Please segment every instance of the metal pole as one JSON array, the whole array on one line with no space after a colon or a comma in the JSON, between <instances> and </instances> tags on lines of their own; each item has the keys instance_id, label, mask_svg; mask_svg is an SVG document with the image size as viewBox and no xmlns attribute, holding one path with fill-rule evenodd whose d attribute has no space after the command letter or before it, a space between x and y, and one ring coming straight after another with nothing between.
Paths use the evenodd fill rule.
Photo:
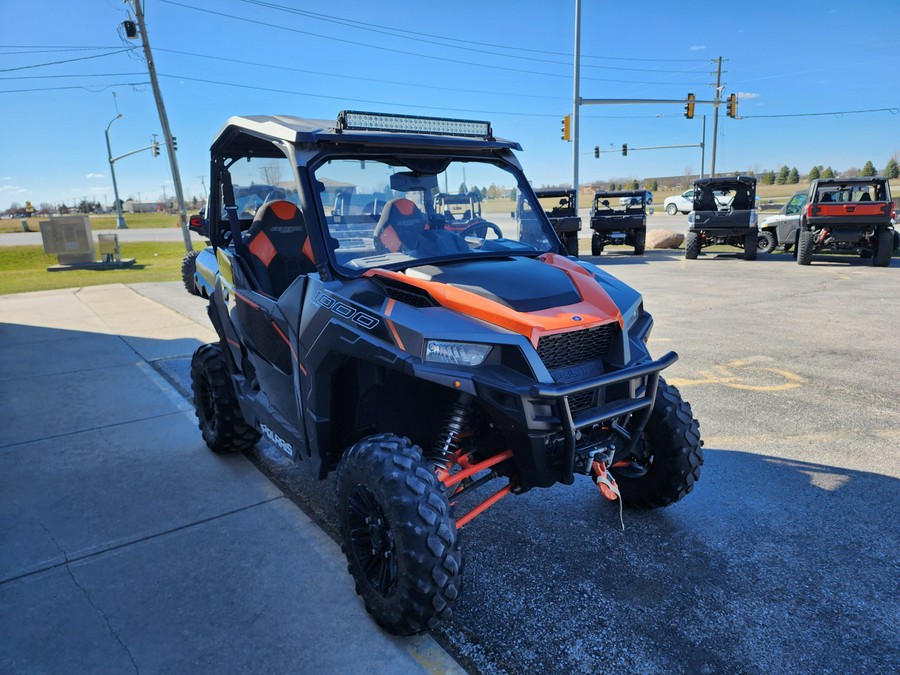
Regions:
<instances>
[{"instance_id":1,"label":"metal pole","mask_svg":"<svg viewBox=\"0 0 900 675\"><path fill-rule=\"evenodd\" d=\"M701 149L701 166L700 177L704 179L705 167L705 155L706 133L706 115L702 115L702 135L700 147Z\"/></svg>"},{"instance_id":2,"label":"metal pole","mask_svg":"<svg viewBox=\"0 0 900 675\"><path fill-rule=\"evenodd\" d=\"M711 172L710 176L715 178L716 172L717 131L718 124L719 110L721 79L722 56L717 58L717 74L714 104L714 120L712 146Z\"/></svg>"},{"instance_id":3,"label":"metal pole","mask_svg":"<svg viewBox=\"0 0 900 675\"><path fill-rule=\"evenodd\" d=\"M168 120L158 81L140 0L133 0L136 18L139 26L144 53L161 124L163 134L166 144L179 212L179 216L186 250L191 252L193 249L184 201L181 181Z\"/></svg>"},{"instance_id":4,"label":"metal pole","mask_svg":"<svg viewBox=\"0 0 900 675\"><path fill-rule=\"evenodd\" d=\"M105 131L106 141L110 168L114 191L114 196L116 205L117 219L117 229L128 229L124 219L118 193L114 167L114 162L111 151L111 147L109 135L109 130L113 122L124 116L120 113L109 123Z\"/></svg>"},{"instance_id":5,"label":"metal pole","mask_svg":"<svg viewBox=\"0 0 900 675\"><path fill-rule=\"evenodd\" d=\"M574 61L573 111L571 132L573 145L572 150L574 199L574 207L577 215L579 197L579 111L581 102L580 97L580 54L581 32L580 28L581 10L581 0L575 0L575 28Z\"/></svg>"}]
</instances>

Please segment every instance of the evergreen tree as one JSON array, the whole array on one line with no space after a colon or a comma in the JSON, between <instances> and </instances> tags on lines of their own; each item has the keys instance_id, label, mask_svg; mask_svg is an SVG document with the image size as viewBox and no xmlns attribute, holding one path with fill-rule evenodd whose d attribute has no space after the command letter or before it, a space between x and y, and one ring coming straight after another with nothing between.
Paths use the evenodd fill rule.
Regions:
<instances>
[{"instance_id":1,"label":"evergreen tree","mask_svg":"<svg viewBox=\"0 0 900 675\"><path fill-rule=\"evenodd\" d=\"M464 194L468 192L468 189L465 182L464 181L460 184L458 192L460 194Z\"/></svg>"},{"instance_id":2,"label":"evergreen tree","mask_svg":"<svg viewBox=\"0 0 900 675\"><path fill-rule=\"evenodd\" d=\"M649 189L652 191L657 191L658 189L658 181L654 180L651 184ZM894 170L897 171L897 163L892 160L891 161L894 162Z\"/></svg>"},{"instance_id":3,"label":"evergreen tree","mask_svg":"<svg viewBox=\"0 0 900 675\"><path fill-rule=\"evenodd\" d=\"M787 181L789 174L789 170L787 166L783 165L779 171L776 179L776 183L780 185L784 185Z\"/></svg>"},{"instance_id":4,"label":"evergreen tree","mask_svg":"<svg viewBox=\"0 0 900 675\"><path fill-rule=\"evenodd\" d=\"M863 168L861 172L861 176L867 177L871 176L875 176L877 173L873 164L871 161L867 161Z\"/></svg>"},{"instance_id":5,"label":"evergreen tree","mask_svg":"<svg viewBox=\"0 0 900 675\"><path fill-rule=\"evenodd\" d=\"M793 167L790 172L787 178L787 183L792 184L797 184L800 180L799 173L796 167Z\"/></svg>"},{"instance_id":6,"label":"evergreen tree","mask_svg":"<svg viewBox=\"0 0 900 675\"><path fill-rule=\"evenodd\" d=\"M764 171L761 175L760 182L765 185L770 185L774 184L775 180L775 175L773 171Z\"/></svg>"},{"instance_id":7,"label":"evergreen tree","mask_svg":"<svg viewBox=\"0 0 900 675\"><path fill-rule=\"evenodd\" d=\"M884 172L885 176L890 179L894 179L900 177L900 166L898 166L898 162L893 158L891 158L885 167Z\"/></svg>"},{"instance_id":8,"label":"evergreen tree","mask_svg":"<svg viewBox=\"0 0 900 675\"><path fill-rule=\"evenodd\" d=\"M820 177L826 179L833 178L835 177L835 173L832 168L829 166L822 171Z\"/></svg>"},{"instance_id":9,"label":"evergreen tree","mask_svg":"<svg viewBox=\"0 0 900 675\"><path fill-rule=\"evenodd\" d=\"M806 177L810 181L820 178L820 171L818 166L813 166Z\"/></svg>"},{"instance_id":10,"label":"evergreen tree","mask_svg":"<svg viewBox=\"0 0 900 675\"><path fill-rule=\"evenodd\" d=\"M630 188L628 189L635 190L636 190L640 188L639 182L637 179L633 179L630 184Z\"/></svg>"}]
</instances>

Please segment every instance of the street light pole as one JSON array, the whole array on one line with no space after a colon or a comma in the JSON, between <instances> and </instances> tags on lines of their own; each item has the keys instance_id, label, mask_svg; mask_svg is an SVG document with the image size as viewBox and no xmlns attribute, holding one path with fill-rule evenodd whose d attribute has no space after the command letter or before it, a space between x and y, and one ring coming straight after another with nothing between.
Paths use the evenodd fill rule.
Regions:
<instances>
[{"instance_id":1,"label":"street light pole","mask_svg":"<svg viewBox=\"0 0 900 675\"><path fill-rule=\"evenodd\" d=\"M105 133L110 168L114 191L114 196L116 205L117 219L117 229L128 229L124 219L118 193L114 167L114 161L112 155L109 134L109 130L113 122L124 116L120 113L114 118L110 122L106 128Z\"/></svg>"}]
</instances>

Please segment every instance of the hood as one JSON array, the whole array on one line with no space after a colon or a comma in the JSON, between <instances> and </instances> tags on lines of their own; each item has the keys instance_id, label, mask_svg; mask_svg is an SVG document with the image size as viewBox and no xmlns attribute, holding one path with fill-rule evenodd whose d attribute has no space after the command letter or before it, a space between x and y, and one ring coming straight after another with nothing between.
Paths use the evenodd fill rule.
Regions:
<instances>
[{"instance_id":1,"label":"hood","mask_svg":"<svg viewBox=\"0 0 900 675\"><path fill-rule=\"evenodd\" d=\"M622 314L608 294L587 270L565 257L554 254L546 254L535 259L523 257L455 262L408 268L405 273L371 269L365 276L382 277L425 291L441 306L524 335L534 344L544 335L583 329L612 322L622 323Z\"/></svg>"}]
</instances>

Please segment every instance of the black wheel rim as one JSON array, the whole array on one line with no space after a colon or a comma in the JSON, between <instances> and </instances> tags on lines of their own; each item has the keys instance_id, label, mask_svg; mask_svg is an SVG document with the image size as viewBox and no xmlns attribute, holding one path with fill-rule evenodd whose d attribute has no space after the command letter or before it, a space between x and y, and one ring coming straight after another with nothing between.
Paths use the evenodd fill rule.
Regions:
<instances>
[{"instance_id":1,"label":"black wheel rim","mask_svg":"<svg viewBox=\"0 0 900 675\"><path fill-rule=\"evenodd\" d=\"M383 596L389 596L396 590L399 574L397 563L397 553L393 533L383 510L372 492L363 485L357 485L350 494L348 502L348 516L350 531L350 538L355 558L366 580L373 589Z\"/></svg>"}]
</instances>

